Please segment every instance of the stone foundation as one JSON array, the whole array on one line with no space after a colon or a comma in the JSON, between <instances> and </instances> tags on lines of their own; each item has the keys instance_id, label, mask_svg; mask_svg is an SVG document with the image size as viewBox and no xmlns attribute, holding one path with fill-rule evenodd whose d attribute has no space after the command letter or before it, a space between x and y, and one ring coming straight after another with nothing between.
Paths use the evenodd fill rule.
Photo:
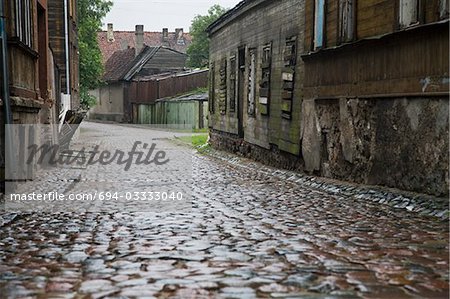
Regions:
<instances>
[{"instance_id":1,"label":"stone foundation","mask_svg":"<svg viewBox=\"0 0 450 299\"><path fill-rule=\"evenodd\" d=\"M304 163L299 157L279 150L276 146L272 146L271 150L268 150L259 146L247 142L235 135L214 130L210 130L210 142L213 147L220 150L224 150L235 154L244 157L272 166L290 170L304 171Z\"/></svg>"},{"instance_id":2,"label":"stone foundation","mask_svg":"<svg viewBox=\"0 0 450 299\"><path fill-rule=\"evenodd\" d=\"M372 185L379 185L438 196L449 196L449 101L446 97L416 98L304 100L302 106L301 145L302 149L300 157L279 150L274 146L269 150L247 142L231 134L215 130L211 130L211 143L214 148L228 151L273 166L291 170L295 170L324 177Z\"/></svg>"}]
</instances>

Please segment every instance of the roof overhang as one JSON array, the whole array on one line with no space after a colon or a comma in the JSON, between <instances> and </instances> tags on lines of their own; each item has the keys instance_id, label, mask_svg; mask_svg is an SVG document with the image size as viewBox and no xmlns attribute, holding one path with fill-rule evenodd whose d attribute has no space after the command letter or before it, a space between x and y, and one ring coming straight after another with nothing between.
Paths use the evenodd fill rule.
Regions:
<instances>
[{"instance_id":1,"label":"roof overhang","mask_svg":"<svg viewBox=\"0 0 450 299\"><path fill-rule=\"evenodd\" d=\"M234 7L221 16L221 17L211 24L206 30L208 36L212 36L218 31L230 23L241 17L251 10L261 5L277 2L281 2L283 0L243 0Z\"/></svg>"}]
</instances>

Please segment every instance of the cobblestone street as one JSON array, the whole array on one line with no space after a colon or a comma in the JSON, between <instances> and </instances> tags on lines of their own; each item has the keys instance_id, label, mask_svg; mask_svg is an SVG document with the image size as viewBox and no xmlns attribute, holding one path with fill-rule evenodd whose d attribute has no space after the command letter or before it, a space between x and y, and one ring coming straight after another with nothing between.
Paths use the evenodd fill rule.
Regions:
<instances>
[{"instance_id":1,"label":"cobblestone street","mask_svg":"<svg viewBox=\"0 0 450 299\"><path fill-rule=\"evenodd\" d=\"M19 213L0 211L0 298L9 298L282 298L449 298L449 238L448 221L442 219L443 214L432 217L408 211L407 204L395 207L371 200L369 195L357 194L355 186L344 190L324 184L315 184L300 175L298 179L288 179L290 173L243 160L229 160L196 153L192 150L192 207L183 207L157 213L120 209L111 204L98 211ZM111 148L129 148L133 140L141 140L150 135L162 145L175 144L170 139L179 133L157 131L135 127L85 122L82 126L81 135L74 146L96 142ZM117 165L107 165L95 170L103 176L97 183L116 191L122 191L132 184L137 186L153 175L141 167L118 174ZM47 182L56 190L77 192L94 190L96 186L89 186L75 179L80 169L48 169ZM191 149L184 145L176 145L190 154ZM36 188L36 182L30 182L27 188Z\"/></svg>"}]
</instances>

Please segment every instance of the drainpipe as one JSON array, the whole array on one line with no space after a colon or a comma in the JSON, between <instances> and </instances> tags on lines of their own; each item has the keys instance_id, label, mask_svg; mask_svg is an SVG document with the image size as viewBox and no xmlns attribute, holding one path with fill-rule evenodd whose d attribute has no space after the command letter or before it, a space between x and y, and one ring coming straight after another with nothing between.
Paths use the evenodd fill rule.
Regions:
<instances>
[{"instance_id":1,"label":"drainpipe","mask_svg":"<svg viewBox=\"0 0 450 299\"><path fill-rule=\"evenodd\" d=\"M0 0L0 23L1 45L1 63L2 79L1 86L4 111L5 124L7 125L13 123L10 99L9 84L8 58L7 41L7 37L5 25L5 18L4 5L5 7L4 0Z\"/></svg>"},{"instance_id":2,"label":"drainpipe","mask_svg":"<svg viewBox=\"0 0 450 299\"><path fill-rule=\"evenodd\" d=\"M1 44L0 48L1 54L1 73L2 77L1 88L1 96L3 101L5 132L5 158L3 162L5 169L5 177L2 177L2 180L13 179L13 169L16 165L15 162L14 149L12 135L12 129L13 119L11 107L9 85L8 53L7 44L7 36L5 24L5 0L0 0L0 32ZM0 189L4 189L3 183Z\"/></svg>"},{"instance_id":3,"label":"drainpipe","mask_svg":"<svg viewBox=\"0 0 450 299\"><path fill-rule=\"evenodd\" d=\"M69 23L68 16L68 0L64 0L64 16L65 20L64 24L65 28L65 49L66 69L66 95L70 95L71 91L70 90L70 69L69 48L69 26L68 21ZM68 108L70 111L71 101L70 104Z\"/></svg>"}]
</instances>

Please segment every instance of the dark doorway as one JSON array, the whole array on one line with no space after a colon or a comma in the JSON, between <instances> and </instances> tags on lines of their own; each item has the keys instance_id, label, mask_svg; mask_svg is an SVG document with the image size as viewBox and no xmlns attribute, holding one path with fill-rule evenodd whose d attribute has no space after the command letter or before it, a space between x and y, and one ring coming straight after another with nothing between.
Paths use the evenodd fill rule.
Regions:
<instances>
[{"instance_id":1,"label":"dark doorway","mask_svg":"<svg viewBox=\"0 0 450 299\"><path fill-rule=\"evenodd\" d=\"M238 51L238 134L240 138L244 137L243 119L244 101L245 76L245 64L246 66L245 57L245 47L241 47Z\"/></svg>"}]
</instances>

